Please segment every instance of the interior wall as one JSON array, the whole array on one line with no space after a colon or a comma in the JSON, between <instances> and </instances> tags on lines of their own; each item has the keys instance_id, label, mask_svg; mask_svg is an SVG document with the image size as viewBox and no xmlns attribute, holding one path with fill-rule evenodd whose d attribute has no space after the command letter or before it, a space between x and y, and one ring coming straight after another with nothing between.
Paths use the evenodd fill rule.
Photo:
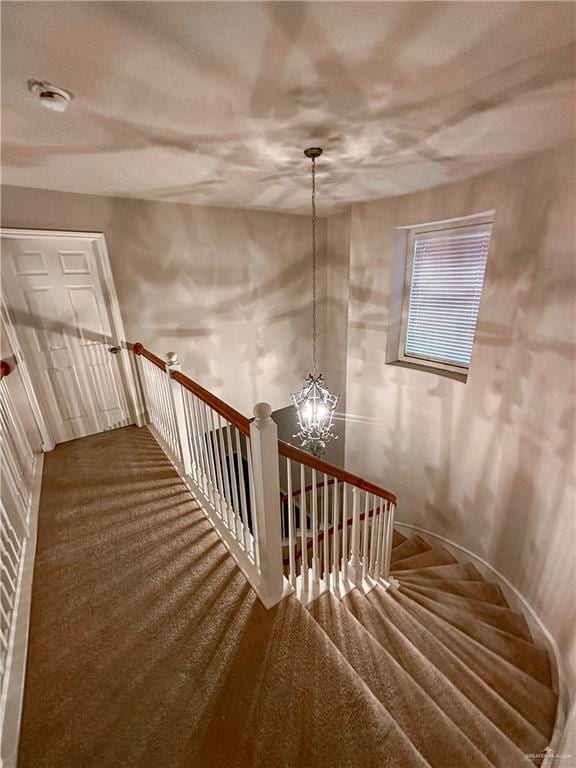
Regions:
<instances>
[{"instance_id":1,"label":"interior wall","mask_svg":"<svg viewBox=\"0 0 576 768\"><path fill-rule=\"evenodd\" d=\"M326 272L326 332L323 346L326 351L326 358L324 370L327 386L339 395L337 411L343 413L346 409L346 384L348 325L350 230L350 211L328 218L327 243L327 253L329 261Z\"/></svg>"},{"instance_id":2,"label":"interior wall","mask_svg":"<svg viewBox=\"0 0 576 768\"><path fill-rule=\"evenodd\" d=\"M444 536L482 556L518 588L552 632L565 659L572 655L572 671L576 670L574 640L576 616L573 609L575 518L574 438L575 276L574 242L574 145L565 145L497 172L405 196L352 207L350 266L351 277L348 340L346 467L392 489L399 497L398 518ZM467 383L420 371L391 366L385 363L396 227L452 218L493 209L497 210L470 372Z\"/></svg>"},{"instance_id":3,"label":"interior wall","mask_svg":"<svg viewBox=\"0 0 576 768\"><path fill-rule=\"evenodd\" d=\"M184 372L249 416L255 403L265 399L276 409L288 405L290 393L301 388L302 374L308 371L311 346L310 221L306 216L268 213L66 193L16 187L2 187L2 227L104 232L128 340L139 341L163 357L167 351L177 351ZM319 221L321 331L325 323L325 219Z\"/></svg>"}]
</instances>

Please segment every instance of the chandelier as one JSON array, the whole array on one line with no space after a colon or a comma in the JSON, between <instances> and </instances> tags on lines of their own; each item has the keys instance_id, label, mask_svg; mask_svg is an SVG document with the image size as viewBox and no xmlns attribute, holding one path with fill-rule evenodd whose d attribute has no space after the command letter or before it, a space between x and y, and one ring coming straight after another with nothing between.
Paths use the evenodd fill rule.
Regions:
<instances>
[{"instance_id":1,"label":"chandelier","mask_svg":"<svg viewBox=\"0 0 576 768\"><path fill-rule=\"evenodd\" d=\"M338 396L333 394L325 387L323 375L317 373L317 330L316 307L316 277L317 255L316 230L316 160L323 152L322 148L312 147L304 151L305 156L311 159L312 165L312 336L312 372L305 377L305 383L301 391L291 396L297 412L299 432L294 436L301 440L301 446L317 456L322 455L328 442L336 437L332 432L332 424Z\"/></svg>"}]
</instances>

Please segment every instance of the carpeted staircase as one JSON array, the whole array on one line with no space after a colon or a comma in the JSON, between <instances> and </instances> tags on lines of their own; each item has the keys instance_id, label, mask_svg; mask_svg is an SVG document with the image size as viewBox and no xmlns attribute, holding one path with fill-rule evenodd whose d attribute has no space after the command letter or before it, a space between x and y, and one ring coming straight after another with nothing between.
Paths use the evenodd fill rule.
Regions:
<instances>
[{"instance_id":1,"label":"carpeted staircase","mask_svg":"<svg viewBox=\"0 0 576 768\"><path fill-rule=\"evenodd\" d=\"M266 611L148 431L129 427L59 446L46 456L42 491L19 768L351 768L520 768L531 763L524 755L539 753L549 744L556 708L547 654L533 643L524 617L510 609L499 587L485 581L473 565L458 563L446 550L431 547L421 538L394 534L393 573L401 587L386 592L378 586L366 595L355 590L341 601L326 593L305 609L293 595Z\"/></svg>"},{"instance_id":2,"label":"carpeted staircase","mask_svg":"<svg viewBox=\"0 0 576 768\"><path fill-rule=\"evenodd\" d=\"M556 696L551 687L550 666L547 652L534 645L524 616L510 609L499 586L485 581L473 565L458 563L447 550L432 547L418 535L407 539L395 530L391 573L401 586L386 592L378 587L366 595L354 590L341 602L326 593L310 607L313 615L373 694L400 727L430 766L526 766L526 755L542 753L550 742L556 710Z\"/></svg>"}]
</instances>

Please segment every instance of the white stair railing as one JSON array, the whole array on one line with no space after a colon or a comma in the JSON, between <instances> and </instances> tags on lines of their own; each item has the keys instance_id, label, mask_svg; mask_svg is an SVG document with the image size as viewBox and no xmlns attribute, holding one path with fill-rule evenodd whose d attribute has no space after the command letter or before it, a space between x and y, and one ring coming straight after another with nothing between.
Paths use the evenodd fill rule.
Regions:
<instances>
[{"instance_id":1,"label":"white stair railing","mask_svg":"<svg viewBox=\"0 0 576 768\"><path fill-rule=\"evenodd\" d=\"M244 416L181 373L176 354L168 353L166 363L136 343L134 350L140 362L139 369L151 430L183 477L226 546L266 606L270 607L282 599L285 587L283 578L280 521L280 498L277 457L277 428L270 415L271 407L262 402L255 407L255 419L252 423Z\"/></svg>"},{"instance_id":2,"label":"white stair railing","mask_svg":"<svg viewBox=\"0 0 576 768\"><path fill-rule=\"evenodd\" d=\"M389 575L395 501L395 497L387 491L335 467L285 443L280 443L281 474L287 491L282 494L282 516L285 572L290 583L304 602L309 602L328 589L341 597L356 586L361 586L366 592L378 583L391 584Z\"/></svg>"},{"instance_id":3,"label":"white stair railing","mask_svg":"<svg viewBox=\"0 0 576 768\"><path fill-rule=\"evenodd\" d=\"M255 405L253 422L182 373L175 353L168 353L165 362L138 343L132 347L139 361L139 371L151 430L177 468L232 555L266 606L274 605L293 589L305 604L327 589L341 596L356 586L367 590L379 583L390 584L389 572L395 497L389 492L278 440L276 427L268 403ZM280 476L287 491L280 495Z\"/></svg>"},{"instance_id":4,"label":"white stair railing","mask_svg":"<svg viewBox=\"0 0 576 768\"><path fill-rule=\"evenodd\" d=\"M36 516L32 514L33 504L35 513L39 490L42 461L39 454L34 451L24 425L24 418L33 419L34 415L27 400L18 395L22 382L19 370L13 374L9 363L3 360L0 364L0 764L4 759L8 765L14 764L23 688L30 589L30 576L24 573L31 567L35 543ZM22 408L27 408L30 412L24 416ZM12 360L19 360L13 353Z\"/></svg>"}]
</instances>

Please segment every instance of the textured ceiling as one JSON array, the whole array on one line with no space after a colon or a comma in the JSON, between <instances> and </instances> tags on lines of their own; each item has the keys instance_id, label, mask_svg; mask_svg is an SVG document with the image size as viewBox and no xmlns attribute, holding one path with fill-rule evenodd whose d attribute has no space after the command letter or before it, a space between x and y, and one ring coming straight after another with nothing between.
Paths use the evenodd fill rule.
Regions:
<instances>
[{"instance_id":1,"label":"textured ceiling","mask_svg":"<svg viewBox=\"0 0 576 768\"><path fill-rule=\"evenodd\" d=\"M569 139L574 124L575 4L550 2L337 2L195 2L2 2L3 183L23 186L199 204L307 212L309 203L309 164L302 154L303 147L320 143L326 150L319 169L321 214L353 202L397 195L490 170ZM76 94L68 114L57 114L41 108L27 90L27 78L45 79Z\"/></svg>"}]
</instances>

